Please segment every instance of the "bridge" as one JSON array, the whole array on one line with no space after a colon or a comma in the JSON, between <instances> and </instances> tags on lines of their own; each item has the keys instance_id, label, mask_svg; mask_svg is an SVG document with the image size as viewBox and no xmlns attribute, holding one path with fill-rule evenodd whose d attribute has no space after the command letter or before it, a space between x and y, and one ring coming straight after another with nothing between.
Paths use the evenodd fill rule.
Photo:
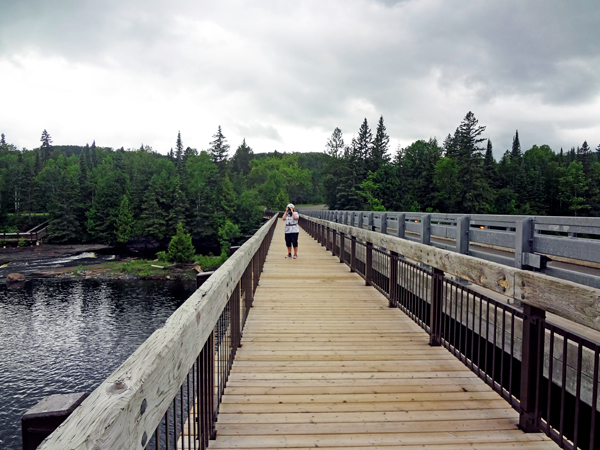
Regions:
<instances>
[{"instance_id":1,"label":"bridge","mask_svg":"<svg viewBox=\"0 0 600 450\"><path fill-rule=\"evenodd\" d=\"M439 248L339 220L334 221L302 214L299 260L284 259L281 221L273 216L171 316L123 365L107 378L39 448L44 449L254 449L313 448L366 450L482 448L597 448L599 343L550 320L550 314L594 335L600 328L600 291L589 286ZM514 303L496 299L490 294L501 294Z\"/></svg>"}]
</instances>

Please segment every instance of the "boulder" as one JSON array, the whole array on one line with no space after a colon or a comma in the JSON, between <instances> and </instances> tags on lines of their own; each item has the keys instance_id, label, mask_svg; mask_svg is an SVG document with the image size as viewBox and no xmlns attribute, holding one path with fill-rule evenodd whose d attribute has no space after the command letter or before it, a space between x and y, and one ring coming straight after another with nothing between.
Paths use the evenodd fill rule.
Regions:
<instances>
[{"instance_id":1,"label":"boulder","mask_svg":"<svg viewBox=\"0 0 600 450\"><path fill-rule=\"evenodd\" d=\"M17 273L10 273L6 278L6 282L9 283L14 283L25 282L26 280L25 276L23 274Z\"/></svg>"}]
</instances>

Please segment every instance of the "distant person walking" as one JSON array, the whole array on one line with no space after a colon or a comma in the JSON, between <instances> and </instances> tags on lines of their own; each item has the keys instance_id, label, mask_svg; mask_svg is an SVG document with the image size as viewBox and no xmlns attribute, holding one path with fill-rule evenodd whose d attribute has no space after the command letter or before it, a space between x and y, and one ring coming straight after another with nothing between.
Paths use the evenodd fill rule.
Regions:
<instances>
[{"instance_id":1,"label":"distant person walking","mask_svg":"<svg viewBox=\"0 0 600 450\"><path fill-rule=\"evenodd\" d=\"M284 258L292 258L291 248L294 248L293 258L296 259L297 257L298 246L299 226L298 227L299 214L295 211L294 204L288 204L285 212L282 218L285 222L285 240L288 253Z\"/></svg>"}]
</instances>

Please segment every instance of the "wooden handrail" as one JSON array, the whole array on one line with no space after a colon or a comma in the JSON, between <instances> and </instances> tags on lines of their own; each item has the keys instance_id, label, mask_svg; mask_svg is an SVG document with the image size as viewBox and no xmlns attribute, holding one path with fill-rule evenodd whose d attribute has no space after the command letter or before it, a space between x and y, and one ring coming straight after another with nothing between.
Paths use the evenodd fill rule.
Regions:
<instances>
[{"instance_id":1,"label":"wooden handrail","mask_svg":"<svg viewBox=\"0 0 600 450\"><path fill-rule=\"evenodd\" d=\"M141 449L144 435L151 436L175 396L193 364L213 330L228 300L250 262L277 219L275 215L267 222L233 255L168 319L163 327L156 331L82 403L66 421L37 448L41 450L88 449L98 450L119 449Z\"/></svg>"},{"instance_id":2,"label":"wooden handrail","mask_svg":"<svg viewBox=\"0 0 600 450\"><path fill-rule=\"evenodd\" d=\"M529 305L542 309L577 323L600 331L600 290L535 272L518 269L462 254L351 226L303 215L304 219L327 227L340 233L344 233L346 237L351 236L398 253L414 261L423 263L469 281L473 283Z\"/></svg>"}]
</instances>

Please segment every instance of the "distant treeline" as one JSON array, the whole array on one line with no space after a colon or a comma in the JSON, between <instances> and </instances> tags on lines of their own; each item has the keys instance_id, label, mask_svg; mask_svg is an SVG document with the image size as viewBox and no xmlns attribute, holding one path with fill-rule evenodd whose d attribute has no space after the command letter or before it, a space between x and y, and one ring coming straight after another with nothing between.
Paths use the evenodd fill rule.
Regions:
<instances>
[{"instance_id":1,"label":"distant treeline","mask_svg":"<svg viewBox=\"0 0 600 450\"><path fill-rule=\"evenodd\" d=\"M381 117L374 136L365 119L351 145L345 145L341 130L336 127L326 146L326 151L331 157L324 171L325 200L331 209L352 210L384 210L425 212L554 215L600 216L600 145L593 151L587 142L576 148L556 153L547 145L535 146L523 152L520 145L518 130L513 139L512 148L505 152L499 162L493 156L492 142L484 137L485 127L479 125L473 113L469 112L453 134L449 134L441 145L434 139L416 141L408 147L399 149L392 160L389 151L389 139Z\"/></svg>"},{"instance_id":2,"label":"distant treeline","mask_svg":"<svg viewBox=\"0 0 600 450\"><path fill-rule=\"evenodd\" d=\"M175 146L168 155L159 154L146 145L134 150L114 149L93 145L77 146L53 146L50 134L44 129L40 148L18 150L1 135L0 146L0 230L13 231L35 213L49 213L49 240L56 243L83 242L125 243L133 236L149 237L167 243L180 221L198 244L208 246L225 245L236 237L247 233L261 224L263 207L284 208L287 203L321 203L324 197L321 170L329 156L320 153L286 154L277 152L255 155L244 139L230 158L227 141L220 126L206 152L184 146L180 133L175 141Z\"/></svg>"}]
</instances>

